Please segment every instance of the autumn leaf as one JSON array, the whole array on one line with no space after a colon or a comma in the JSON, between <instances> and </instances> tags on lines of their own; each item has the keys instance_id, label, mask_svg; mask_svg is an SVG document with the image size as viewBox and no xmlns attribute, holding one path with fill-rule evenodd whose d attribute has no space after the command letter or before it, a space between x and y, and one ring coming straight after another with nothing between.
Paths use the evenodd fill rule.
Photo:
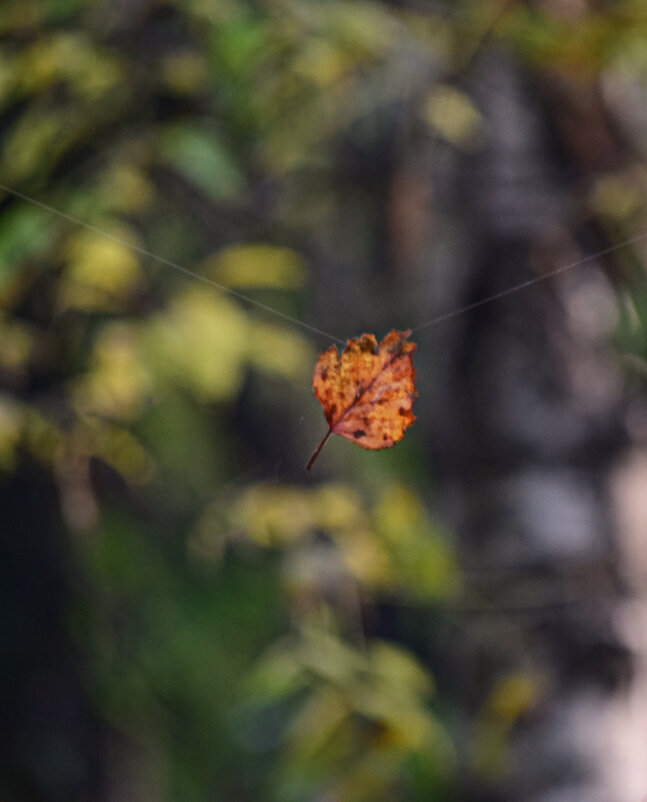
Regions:
<instances>
[{"instance_id":1,"label":"autumn leaf","mask_svg":"<svg viewBox=\"0 0 647 802\"><path fill-rule=\"evenodd\" d=\"M407 341L411 330L401 332L393 330L378 345L375 336L367 334L349 340L340 356L334 345L319 355L314 369L313 380L314 394L322 406L329 428L306 464L306 469L310 469L330 434L338 434L367 449L376 450L390 447L402 439L405 429L416 419L411 410L416 395L415 384L416 373L412 361L416 345Z\"/></svg>"}]
</instances>

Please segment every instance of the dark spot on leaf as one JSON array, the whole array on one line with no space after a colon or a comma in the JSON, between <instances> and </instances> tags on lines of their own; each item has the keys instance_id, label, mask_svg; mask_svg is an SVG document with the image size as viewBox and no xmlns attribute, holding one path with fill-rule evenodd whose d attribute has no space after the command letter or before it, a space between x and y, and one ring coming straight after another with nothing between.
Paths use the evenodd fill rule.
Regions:
<instances>
[{"instance_id":1,"label":"dark spot on leaf","mask_svg":"<svg viewBox=\"0 0 647 802\"><path fill-rule=\"evenodd\" d=\"M323 369L321 373L321 377L323 381L326 381L328 375L328 371L327 369Z\"/></svg>"},{"instance_id":2,"label":"dark spot on leaf","mask_svg":"<svg viewBox=\"0 0 647 802\"><path fill-rule=\"evenodd\" d=\"M399 409L399 413L402 417L403 416L407 414L405 409L404 407L400 407Z\"/></svg>"},{"instance_id":3,"label":"dark spot on leaf","mask_svg":"<svg viewBox=\"0 0 647 802\"><path fill-rule=\"evenodd\" d=\"M358 429L358 430L353 431L352 436L356 439L366 436L366 432L362 429Z\"/></svg>"},{"instance_id":4,"label":"dark spot on leaf","mask_svg":"<svg viewBox=\"0 0 647 802\"><path fill-rule=\"evenodd\" d=\"M382 439L384 441L386 441L388 438L387 434L383 434Z\"/></svg>"}]
</instances>

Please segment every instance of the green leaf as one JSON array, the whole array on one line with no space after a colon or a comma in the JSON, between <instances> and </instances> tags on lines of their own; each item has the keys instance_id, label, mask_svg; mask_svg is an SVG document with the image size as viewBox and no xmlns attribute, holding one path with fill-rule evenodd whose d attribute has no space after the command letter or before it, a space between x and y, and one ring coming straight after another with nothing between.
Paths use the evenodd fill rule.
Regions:
<instances>
[{"instance_id":1,"label":"green leaf","mask_svg":"<svg viewBox=\"0 0 647 802\"><path fill-rule=\"evenodd\" d=\"M161 158L175 169L190 182L196 185L217 201L230 200L240 195L245 187L245 180L234 159L225 146L219 139L215 131L207 131L195 126L176 125L167 128L162 137L161 146Z\"/></svg>"}]
</instances>

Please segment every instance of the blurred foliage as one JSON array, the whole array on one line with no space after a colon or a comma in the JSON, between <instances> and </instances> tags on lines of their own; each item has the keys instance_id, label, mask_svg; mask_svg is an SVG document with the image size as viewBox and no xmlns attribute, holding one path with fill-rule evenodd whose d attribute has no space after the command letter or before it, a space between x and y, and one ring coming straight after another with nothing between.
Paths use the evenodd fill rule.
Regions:
<instances>
[{"instance_id":1,"label":"blurred foliage","mask_svg":"<svg viewBox=\"0 0 647 802\"><path fill-rule=\"evenodd\" d=\"M306 289L318 281L307 243L328 231L343 180L338 150L349 143L360 148L388 134L387 111L406 101L429 134L467 152L479 147L485 121L457 79L485 37L497 36L530 64L549 63L625 81L647 78L645 5L627 0L585 12L575 21L560 14L560 3L459 2L416 5L350 1L148 0L130 4L85 0L4 0L0 17L0 180L88 224L88 229L3 193L0 199L0 465L4 481L40 467L56 487L71 556L65 579L74 591L66 613L85 693L95 714L140 756L123 798L190 800L450 800L455 786L453 750L435 699L428 655L378 636L369 623L381 603L434 610L462 588L451 543L434 522L421 496L426 470L410 444L393 455L359 455L331 446L327 467L341 478L308 486L297 469L318 437L319 414L309 395L310 369L320 342L278 317L257 314L244 302L150 259L150 251L307 323ZM484 703L476 737L477 763L494 764L513 724L536 699L534 680L521 675L505 678ZM591 208L615 227L644 223L644 174L604 174L590 192Z\"/></svg>"}]
</instances>

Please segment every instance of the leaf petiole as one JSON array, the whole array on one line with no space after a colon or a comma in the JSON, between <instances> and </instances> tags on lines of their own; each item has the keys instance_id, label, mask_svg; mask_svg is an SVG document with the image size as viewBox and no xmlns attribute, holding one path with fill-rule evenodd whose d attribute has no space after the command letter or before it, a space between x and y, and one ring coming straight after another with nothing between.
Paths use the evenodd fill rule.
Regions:
<instances>
[{"instance_id":1,"label":"leaf petiole","mask_svg":"<svg viewBox=\"0 0 647 802\"><path fill-rule=\"evenodd\" d=\"M322 439L313 452L305 466L305 470L310 470L321 450L332 432L332 427L330 427Z\"/></svg>"}]
</instances>

